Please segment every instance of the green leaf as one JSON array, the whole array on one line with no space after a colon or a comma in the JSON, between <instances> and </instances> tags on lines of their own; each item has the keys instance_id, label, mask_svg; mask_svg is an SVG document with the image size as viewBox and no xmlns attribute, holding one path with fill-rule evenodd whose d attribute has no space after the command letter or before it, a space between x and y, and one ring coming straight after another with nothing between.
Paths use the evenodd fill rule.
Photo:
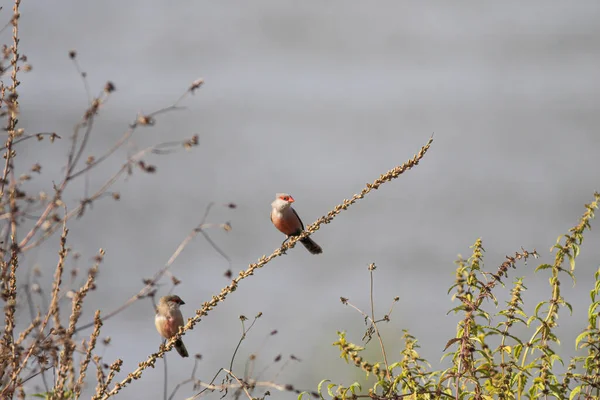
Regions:
<instances>
[{"instance_id":1,"label":"green leaf","mask_svg":"<svg viewBox=\"0 0 600 400\"><path fill-rule=\"evenodd\" d=\"M550 356L550 359L551 365L552 367L555 361L559 361L563 367L564 365L564 363L562 359L556 354L554 354Z\"/></svg>"},{"instance_id":2,"label":"green leaf","mask_svg":"<svg viewBox=\"0 0 600 400\"><path fill-rule=\"evenodd\" d=\"M338 385L334 383L331 383L327 385L327 390L330 397L336 397L332 391L332 389Z\"/></svg>"},{"instance_id":3,"label":"green leaf","mask_svg":"<svg viewBox=\"0 0 600 400\"><path fill-rule=\"evenodd\" d=\"M540 302L540 303L536 305L534 312L534 316L536 317L538 316L538 312L541 307L547 303L546 301L544 301Z\"/></svg>"},{"instance_id":4,"label":"green leaf","mask_svg":"<svg viewBox=\"0 0 600 400\"><path fill-rule=\"evenodd\" d=\"M568 253L567 254L567 255L569 259L570 267L570 268L572 272L575 268L575 257Z\"/></svg>"},{"instance_id":5,"label":"green leaf","mask_svg":"<svg viewBox=\"0 0 600 400\"><path fill-rule=\"evenodd\" d=\"M597 276L596 279L595 287L594 289L590 291L590 296L592 301L595 301L596 299L596 294L597 296L600 292L600 280Z\"/></svg>"},{"instance_id":6,"label":"green leaf","mask_svg":"<svg viewBox=\"0 0 600 400\"><path fill-rule=\"evenodd\" d=\"M449 340L443 350L444 351L446 351L451 345L460 340L462 339L460 338L454 338Z\"/></svg>"},{"instance_id":7,"label":"green leaf","mask_svg":"<svg viewBox=\"0 0 600 400\"><path fill-rule=\"evenodd\" d=\"M515 351L515 358L519 358L521 355L522 350L523 352L523 344L518 344L513 347Z\"/></svg>"},{"instance_id":8,"label":"green leaf","mask_svg":"<svg viewBox=\"0 0 600 400\"><path fill-rule=\"evenodd\" d=\"M466 307L463 303L462 305L456 307L450 310L445 314L447 315L451 313L451 312L458 313L459 311L463 311L467 308Z\"/></svg>"},{"instance_id":9,"label":"green leaf","mask_svg":"<svg viewBox=\"0 0 600 400\"><path fill-rule=\"evenodd\" d=\"M376 393L377 388L380 387L385 393L385 386L384 384L385 382L381 380L377 381L373 387L373 389Z\"/></svg>"},{"instance_id":10,"label":"green leaf","mask_svg":"<svg viewBox=\"0 0 600 400\"><path fill-rule=\"evenodd\" d=\"M519 315L523 317L523 318L527 318L527 315L520 309L516 309L515 311L515 315ZM517 319L519 318L514 318ZM522 322L524 322L523 320Z\"/></svg>"},{"instance_id":11,"label":"green leaf","mask_svg":"<svg viewBox=\"0 0 600 400\"><path fill-rule=\"evenodd\" d=\"M331 382L330 380L326 379L324 380L322 380L318 385L318 390L317 390L321 399L321 400L325 400L322 394L322 385L327 382Z\"/></svg>"},{"instance_id":12,"label":"green leaf","mask_svg":"<svg viewBox=\"0 0 600 400\"><path fill-rule=\"evenodd\" d=\"M576 341L576 349L579 349L584 346L579 347L581 341L589 335L589 332L585 331L583 332L577 336Z\"/></svg>"},{"instance_id":13,"label":"green leaf","mask_svg":"<svg viewBox=\"0 0 600 400\"><path fill-rule=\"evenodd\" d=\"M571 316L573 313L573 309L570 303L569 303L565 301L564 304L570 311Z\"/></svg>"},{"instance_id":14,"label":"green leaf","mask_svg":"<svg viewBox=\"0 0 600 400\"><path fill-rule=\"evenodd\" d=\"M401 367L402 363L403 362L396 362L394 363L389 366L389 370L391 371L396 368Z\"/></svg>"},{"instance_id":15,"label":"green leaf","mask_svg":"<svg viewBox=\"0 0 600 400\"><path fill-rule=\"evenodd\" d=\"M348 389L354 394L356 394L357 390L360 392L360 390L362 390L361 386L358 382L354 382Z\"/></svg>"},{"instance_id":16,"label":"green leaf","mask_svg":"<svg viewBox=\"0 0 600 400\"><path fill-rule=\"evenodd\" d=\"M536 268L534 272L537 272L538 270L551 269L553 266L549 264L542 264L540 265Z\"/></svg>"},{"instance_id":17,"label":"green leaf","mask_svg":"<svg viewBox=\"0 0 600 400\"><path fill-rule=\"evenodd\" d=\"M574 388L573 388L569 396L569 400L573 400L581 391L582 386L578 386Z\"/></svg>"},{"instance_id":18,"label":"green leaf","mask_svg":"<svg viewBox=\"0 0 600 400\"><path fill-rule=\"evenodd\" d=\"M592 302L594 303L590 304L588 311L588 316L594 315L596 312L596 310L600 304L600 302Z\"/></svg>"},{"instance_id":19,"label":"green leaf","mask_svg":"<svg viewBox=\"0 0 600 400\"><path fill-rule=\"evenodd\" d=\"M305 391L304 391L300 393L299 394L297 398L297 400L302 400L302 397L303 399L304 395L306 395L310 398L311 398L311 394L309 392Z\"/></svg>"}]
</instances>

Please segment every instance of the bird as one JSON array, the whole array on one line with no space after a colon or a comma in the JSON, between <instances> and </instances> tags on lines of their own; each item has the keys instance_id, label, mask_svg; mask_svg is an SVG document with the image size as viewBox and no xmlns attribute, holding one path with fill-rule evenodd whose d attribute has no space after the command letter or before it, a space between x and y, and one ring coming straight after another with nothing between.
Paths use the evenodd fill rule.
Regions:
<instances>
[{"instance_id":1,"label":"bird","mask_svg":"<svg viewBox=\"0 0 600 400\"><path fill-rule=\"evenodd\" d=\"M155 317L155 325L158 332L162 337L168 340L177 334L180 327L184 325L183 317L179 307L185 303L178 295L168 295L160 298ZM175 342L174 347L181 357L189 357L188 352L182 340L180 338Z\"/></svg>"},{"instance_id":2,"label":"bird","mask_svg":"<svg viewBox=\"0 0 600 400\"><path fill-rule=\"evenodd\" d=\"M304 225L296 212L290 205L295 201L293 197L286 193L277 193L275 199L272 203L271 218L272 223L276 228L287 236L287 238L301 234L304 229ZM300 240L300 241L311 254L322 254L322 248L309 237L307 237Z\"/></svg>"}]
</instances>

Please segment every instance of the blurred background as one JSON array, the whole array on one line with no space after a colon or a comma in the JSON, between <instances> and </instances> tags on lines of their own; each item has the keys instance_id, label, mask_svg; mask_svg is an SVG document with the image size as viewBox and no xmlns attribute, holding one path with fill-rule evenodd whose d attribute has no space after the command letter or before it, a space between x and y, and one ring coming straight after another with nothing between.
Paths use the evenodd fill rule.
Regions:
<instances>
[{"instance_id":1,"label":"blurred background","mask_svg":"<svg viewBox=\"0 0 600 400\"><path fill-rule=\"evenodd\" d=\"M361 314L340 303L341 295L363 310L369 310L369 263L375 263L375 311L380 317L388 311L394 297L400 297L389 323L381 325L389 360L400 358L402 329L408 329L421 342L421 355L439 369L443 346L456 332L457 316L446 312L457 305L446 291L453 283L457 254L467 257L476 238L483 237L486 269L493 270L522 246L539 252L542 258L510 271L507 287L496 292L504 300L515 277L526 276L526 313L550 295L547 270L533 275L536 265L554 260L548 248L577 221L600 186L598 168L600 109L600 3L539 2L451 3L323 1L174 1L101 1L22 2L20 47L34 69L20 78L21 127L28 132L57 132L63 139L56 143L27 141L18 147L17 166L25 170L38 161L43 174L27 185L32 192L47 191L62 177L70 136L88 104L84 86L67 52L74 49L94 95L110 80L118 88L101 112L85 155L100 155L122 136L138 113L148 113L171 104L200 76L207 83L182 104L186 107L157 117L156 126L137 130L132 143L71 187L64 197L71 208L118 170L130 152L154 144L199 135L199 146L188 152L144 159L158 168L154 175L138 171L115 186L122 201L106 198L95 203L82 219L71 221L68 243L83 256L67 266L86 271L99 247L106 251L95 291L88 296L82 322L92 321L94 309L110 312L142 288L142 281L163 266L186 235L199 223L209 202L218 203L207 220L217 223L231 221L232 231L212 230L210 235L231 260L232 266L199 236L178 257L171 271L182 283L174 290L186 303L182 310L186 318L230 282L223 275L230 267L235 274L279 246L284 238L269 221L270 204L276 192L288 192L296 198L295 208L307 225L389 169L406 161L434 134L435 143L420 165L361 201L312 236L325 250L315 257L299 245L240 284L239 289L183 337L189 351L203 355L195 377L208 382L221 366L227 368L242 331L239 316L262 314L237 353L233 371L243 376L249 354L256 354L253 377L312 391L323 378L348 385L365 375L339 358L336 331L347 331L349 340L359 344L365 328ZM152 303L141 300L104 324L101 336L113 338L110 346L97 348L106 363L122 358L121 379L157 348L161 340L154 328ZM559 355L575 355L574 337L585 328L590 289L600 258L599 229L588 232L576 268L577 285L563 281L563 294L573 305L573 315L562 309L557 331L563 337ZM20 266L40 268L42 287L48 294L58 252L58 235L24 258ZM126 399L162 397L162 361L117 396ZM172 353L168 354L170 388L190 376L194 361ZM365 357L378 362L380 353L375 339L367 347ZM185 398L195 393L188 384L174 398ZM6 1L0 17L9 22L11 5ZM171 282L164 277L158 295L167 294ZM271 391L273 398L295 398L296 394ZM30 320L24 307L18 324L26 325ZM27 392L34 393L41 381L31 382ZM292 354L299 359L282 367ZM8 43L10 31L5 30L1 37ZM219 206L232 202L236 209Z\"/></svg>"}]
</instances>

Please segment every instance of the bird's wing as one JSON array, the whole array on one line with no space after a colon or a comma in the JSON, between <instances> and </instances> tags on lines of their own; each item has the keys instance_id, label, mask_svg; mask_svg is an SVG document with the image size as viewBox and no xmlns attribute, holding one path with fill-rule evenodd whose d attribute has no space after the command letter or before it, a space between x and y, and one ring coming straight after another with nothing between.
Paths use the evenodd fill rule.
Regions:
<instances>
[{"instance_id":1,"label":"bird's wing","mask_svg":"<svg viewBox=\"0 0 600 400\"><path fill-rule=\"evenodd\" d=\"M294 209L290 207L294 214L298 220L301 226L302 230L304 230L304 226L302 221L295 210L296 209Z\"/></svg>"}]
</instances>

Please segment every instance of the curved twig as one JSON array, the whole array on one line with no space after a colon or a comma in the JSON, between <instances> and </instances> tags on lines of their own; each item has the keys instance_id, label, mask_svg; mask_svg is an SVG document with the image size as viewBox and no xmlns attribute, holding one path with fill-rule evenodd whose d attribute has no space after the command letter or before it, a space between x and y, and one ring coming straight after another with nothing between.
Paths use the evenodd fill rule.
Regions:
<instances>
[{"instance_id":1,"label":"curved twig","mask_svg":"<svg viewBox=\"0 0 600 400\"><path fill-rule=\"evenodd\" d=\"M274 251L271 255L260 257L257 263L250 264L246 271L241 271L237 277L232 280L231 284L223 288L218 295L213 296L209 301L204 303L200 309L196 310L194 317L189 318L185 326L180 329L178 334L173 337L155 353L149 355L145 361L140 362L135 370L128 374L126 378L115 384L112 390L103 393L101 399L105 400L117 394L123 387L140 378L144 370L155 365L157 359L162 358L166 352L172 349L176 341L180 339L185 332L191 329L206 315L227 298L227 296L236 290L240 281L254 274L256 270L263 267L275 258L284 255L288 249L293 248L297 242L309 236L319 229L321 225L330 223L335 217L372 191L378 189L380 185L391 181L397 178L403 173L417 165L427 152L433 142L432 136L427 143L414 157L403 164L394 168L383 174L372 183L367 183L360 193L355 195L349 200L345 200L326 215L320 218L308 227L300 235L292 237L289 241Z\"/></svg>"}]
</instances>

